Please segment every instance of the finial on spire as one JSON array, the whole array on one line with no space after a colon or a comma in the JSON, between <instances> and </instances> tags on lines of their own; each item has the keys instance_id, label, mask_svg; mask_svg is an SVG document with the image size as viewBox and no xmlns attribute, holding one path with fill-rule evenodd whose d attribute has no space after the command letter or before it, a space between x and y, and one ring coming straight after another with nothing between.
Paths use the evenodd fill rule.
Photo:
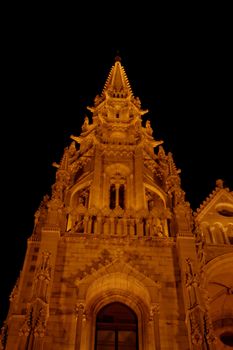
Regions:
<instances>
[{"instance_id":1,"label":"finial on spire","mask_svg":"<svg viewBox=\"0 0 233 350\"><path fill-rule=\"evenodd\" d=\"M117 55L115 57L115 62L121 62L121 58L119 54L119 50L117 50Z\"/></svg>"},{"instance_id":2,"label":"finial on spire","mask_svg":"<svg viewBox=\"0 0 233 350\"><path fill-rule=\"evenodd\" d=\"M224 188L224 183L222 179L217 179L216 182L216 187L220 188Z\"/></svg>"},{"instance_id":3,"label":"finial on spire","mask_svg":"<svg viewBox=\"0 0 233 350\"><path fill-rule=\"evenodd\" d=\"M130 96L133 97L132 91L126 74L124 68L120 63L121 62L121 58L118 54L115 58L115 64L112 66L101 95L103 98L106 93L110 96L114 98L126 98Z\"/></svg>"}]
</instances>

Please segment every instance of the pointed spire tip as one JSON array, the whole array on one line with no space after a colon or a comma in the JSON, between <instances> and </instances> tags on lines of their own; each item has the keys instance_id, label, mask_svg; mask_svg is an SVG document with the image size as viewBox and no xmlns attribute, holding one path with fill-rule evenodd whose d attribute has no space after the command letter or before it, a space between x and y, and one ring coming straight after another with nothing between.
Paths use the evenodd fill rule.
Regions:
<instances>
[{"instance_id":1,"label":"pointed spire tip","mask_svg":"<svg viewBox=\"0 0 233 350\"><path fill-rule=\"evenodd\" d=\"M115 62L121 62L121 57L117 54L115 57Z\"/></svg>"}]
</instances>

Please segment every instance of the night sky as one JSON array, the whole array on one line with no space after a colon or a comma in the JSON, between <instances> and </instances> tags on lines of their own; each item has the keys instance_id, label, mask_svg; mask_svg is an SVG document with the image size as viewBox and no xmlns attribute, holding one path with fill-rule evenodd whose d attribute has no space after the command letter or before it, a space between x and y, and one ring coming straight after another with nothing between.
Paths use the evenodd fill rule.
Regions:
<instances>
[{"instance_id":1,"label":"night sky","mask_svg":"<svg viewBox=\"0 0 233 350\"><path fill-rule=\"evenodd\" d=\"M222 178L227 186L233 191L232 160L232 57L228 21L222 20L221 25L213 19L198 15L190 24L188 18L182 22L176 20L158 23L158 14L151 20L140 22L140 16L131 18L131 22L125 21L125 17L116 23L108 18L100 27L98 18L93 22L89 16L85 17L87 21L80 25L81 16L63 21L61 10L60 17L53 15L17 19L11 18L5 31L2 54L4 59L3 70L3 88L1 153L2 195L1 265L0 270L1 281L0 294L0 322L5 319L8 306L8 297L22 268L27 239L32 233L35 212L45 194L49 193L55 178L55 170L51 163L60 161L64 149L71 142L70 134L79 135L85 115L91 116L86 106L91 106L96 95L100 94L116 55L120 55L134 94L140 98L143 109L149 109L149 113L143 116L144 120L150 119L154 131L153 136L158 140L164 140L165 152L172 152L177 168L181 169L182 187L194 211L214 189L216 180Z\"/></svg>"}]
</instances>

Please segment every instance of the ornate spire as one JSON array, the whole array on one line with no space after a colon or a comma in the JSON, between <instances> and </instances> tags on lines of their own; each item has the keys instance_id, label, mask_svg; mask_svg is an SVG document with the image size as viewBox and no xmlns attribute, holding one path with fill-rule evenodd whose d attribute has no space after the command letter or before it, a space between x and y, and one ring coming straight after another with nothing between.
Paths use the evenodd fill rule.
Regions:
<instances>
[{"instance_id":1,"label":"ornate spire","mask_svg":"<svg viewBox=\"0 0 233 350\"><path fill-rule=\"evenodd\" d=\"M133 97L133 95L130 84L129 82L123 66L121 64L121 58L118 56L116 56L114 65L111 69L107 79L103 90L102 95L107 94L112 97L119 98L125 98L130 96Z\"/></svg>"},{"instance_id":2,"label":"ornate spire","mask_svg":"<svg viewBox=\"0 0 233 350\"><path fill-rule=\"evenodd\" d=\"M169 171L170 175L175 176L177 176L181 171L179 168L178 170L176 166L171 152L169 152L168 155L168 159Z\"/></svg>"}]
</instances>

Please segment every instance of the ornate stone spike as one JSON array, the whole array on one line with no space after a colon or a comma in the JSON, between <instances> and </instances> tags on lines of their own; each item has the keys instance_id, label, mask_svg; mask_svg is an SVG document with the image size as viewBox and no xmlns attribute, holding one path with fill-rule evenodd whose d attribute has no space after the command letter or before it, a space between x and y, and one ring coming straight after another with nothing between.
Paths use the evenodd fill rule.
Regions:
<instances>
[{"instance_id":1,"label":"ornate stone spike","mask_svg":"<svg viewBox=\"0 0 233 350\"><path fill-rule=\"evenodd\" d=\"M165 160L166 162L167 158L164 148L163 147L163 146L160 145L159 147L158 154L159 159Z\"/></svg>"},{"instance_id":2,"label":"ornate stone spike","mask_svg":"<svg viewBox=\"0 0 233 350\"><path fill-rule=\"evenodd\" d=\"M76 319L80 321L83 321L85 317L86 320L86 316L85 307L86 307L84 303L82 302L78 303L75 306L75 311L74 309Z\"/></svg>"},{"instance_id":3,"label":"ornate stone spike","mask_svg":"<svg viewBox=\"0 0 233 350\"><path fill-rule=\"evenodd\" d=\"M0 345L2 350L4 350L5 349L8 335L8 326L6 320L3 324L2 329L1 327L0 340Z\"/></svg>"},{"instance_id":4,"label":"ornate stone spike","mask_svg":"<svg viewBox=\"0 0 233 350\"><path fill-rule=\"evenodd\" d=\"M168 160L170 175L176 175L180 174L181 170L179 168L178 170L173 159L173 156L171 152L169 152L168 155Z\"/></svg>"},{"instance_id":5,"label":"ornate stone spike","mask_svg":"<svg viewBox=\"0 0 233 350\"><path fill-rule=\"evenodd\" d=\"M206 340L208 344L211 344L216 342L216 337L214 333L213 326L208 314L208 312L206 312L204 316L204 332Z\"/></svg>"},{"instance_id":6,"label":"ornate stone spike","mask_svg":"<svg viewBox=\"0 0 233 350\"><path fill-rule=\"evenodd\" d=\"M19 277L16 282L15 286L14 286L9 298L10 302L11 302L15 299L18 294L18 291Z\"/></svg>"},{"instance_id":7,"label":"ornate stone spike","mask_svg":"<svg viewBox=\"0 0 233 350\"><path fill-rule=\"evenodd\" d=\"M217 179L216 182L216 187L221 189L224 188L224 183L222 179Z\"/></svg>"},{"instance_id":8,"label":"ornate stone spike","mask_svg":"<svg viewBox=\"0 0 233 350\"><path fill-rule=\"evenodd\" d=\"M196 226L195 232L196 240L196 248L199 264L200 271L202 274L205 264L205 258L206 254L205 250L206 248L206 244L204 236L199 226Z\"/></svg>"},{"instance_id":9,"label":"ornate stone spike","mask_svg":"<svg viewBox=\"0 0 233 350\"><path fill-rule=\"evenodd\" d=\"M84 313L85 308L85 304L81 302L79 304L78 302L75 306L75 310L74 310L76 318L82 317L82 316Z\"/></svg>"},{"instance_id":10,"label":"ornate stone spike","mask_svg":"<svg viewBox=\"0 0 233 350\"><path fill-rule=\"evenodd\" d=\"M89 118L86 116L85 116L83 125L82 126L82 131L85 132L89 129Z\"/></svg>"},{"instance_id":11,"label":"ornate stone spike","mask_svg":"<svg viewBox=\"0 0 233 350\"><path fill-rule=\"evenodd\" d=\"M194 286L195 288L198 284L198 281L197 274L193 272L193 268L192 263L189 257L188 259L187 257L186 261L187 265L186 278L186 287L188 288Z\"/></svg>"},{"instance_id":12,"label":"ornate stone spike","mask_svg":"<svg viewBox=\"0 0 233 350\"><path fill-rule=\"evenodd\" d=\"M155 314L157 316L159 316L160 312L160 307L159 303L156 303L152 304L150 311L150 316L151 314L154 318Z\"/></svg>"},{"instance_id":13,"label":"ornate stone spike","mask_svg":"<svg viewBox=\"0 0 233 350\"><path fill-rule=\"evenodd\" d=\"M25 320L22 326L19 331L19 336L25 336L27 337L30 333L32 328L33 320L33 308L30 306L27 310L26 317L25 315Z\"/></svg>"},{"instance_id":14,"label":"ornate stone spike","mask_svg":"<svg viewBox=\"0 0 233 350\"><path fill-rule=\"evenodd\" d=\"M42 307L39 311L39 313L36 319L35 324L34 331L34 335L37 337L43 337L45 334L46 325L47 313L45 309L45 308Z\"/></svg>"},{"instance_id":15,"label":"ornate stone spike","mask_svg":"<svg viewBox=\"0 0 233 350\"><path fill-rule=\"evenodd\" d=\"M191 336L192 344L199 346L201 346L203 343L203 338L198 322L196 320L194 315L191 315L190 320L191 332Z\"/></svg>"},{"instance_id":16,"label":"ornate stone spike","mask_svg":"<svg viewBox=\"0 0 233 350\"><path fill-rule=\"evenodd\" d=\"M153 132L153 130L151 126L151 124L149 120L147 120L146 123L146 133L151 136L152 136Z\"/></svg>"},{"instance_id":17,"label":"ornate stone spike","mask_svg":"<svg viewBox=\"0 0 233 350\"><path fill-rule=\"evenodd\" d=\"M51 271L50 260L51 252L47 251L43 251L42 254L42 261L37 273L37 278L41 278L38 276L42 276L47 279L50 280L51 276Z\"/></svg>"}]
</instances>

